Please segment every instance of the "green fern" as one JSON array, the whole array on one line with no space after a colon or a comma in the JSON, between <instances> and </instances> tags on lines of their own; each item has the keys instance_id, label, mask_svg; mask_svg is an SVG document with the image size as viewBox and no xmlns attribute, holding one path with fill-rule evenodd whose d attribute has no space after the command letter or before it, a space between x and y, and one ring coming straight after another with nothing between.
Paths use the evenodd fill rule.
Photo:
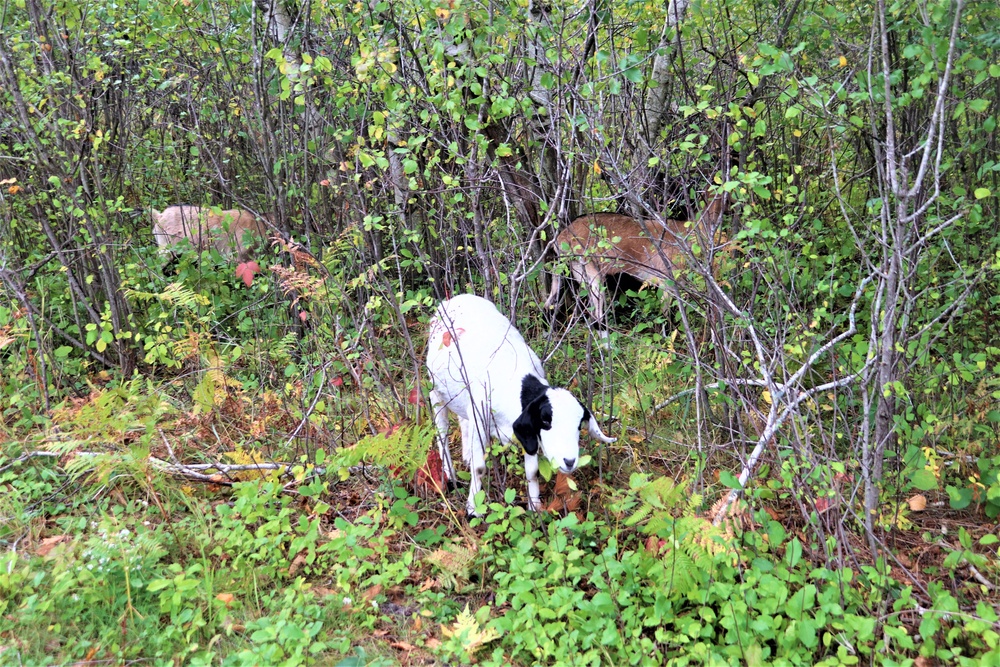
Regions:
<instances>
[{"instance_id":1,"label":"green fern","mask_svg":"<svg viewBox=\"0 0 1000 667\"><path fill-rule=\"evenodd\" d=\"M355 445L338 450L338 462L341 467L341 476L346 479L348 473L347 469L364 461L371 464L391 468L402 476L413 475L426 460L427 453L433 441L436 432L432 423L426 423L419 426L409 425L402 425L388 434L378 434L362 438Z\"/></svg>"},{"instance_id":2,"label":"green fern","mask_svg":"<svg viewBox=\"0 0 1000 667\"><path fill-rule=\"evenodd\" d=\"M139 301L157 301L166 306L178 307L193 313L197 312L199 308L211 305L210 299L179 282L175 282L167 285L162 292L142 292L135 290L125 290L126 297L135 299Z\"/></svg>"},{"instance_id":3,"label":"green fern","mask_svg":"<svg viewBox=\"0 0 1000 667\"><path fill-rule=\"evenodd\" d=\"M624 523L628 526L641 526L641 533L648 536L646 550L657 556L663 577L671 590L683 595L697 588L712 572L718 554L725 552L730 536L724 529L714 526L706 518L696 515L702 504L701 495L688 493L689 481L678 482L666 476L650 479L648 475L634 474L630 480L630 486L640 502Z\"/></svg>"},{"instance_id":4,"label":"green fern","mask_svg":"<svg viewBox=\"0 0 1000 667\"><path fill-rule=\"evenodd\" d=\"M632 526L640 524L656 512L669 516L671 511L686 499L687 480L677 483L669 477L658 477L650 480L648 475L637 473L630 478L630 488L637 494L642 504L625 520L625 525Z\"/></svg>"}]
</instances>

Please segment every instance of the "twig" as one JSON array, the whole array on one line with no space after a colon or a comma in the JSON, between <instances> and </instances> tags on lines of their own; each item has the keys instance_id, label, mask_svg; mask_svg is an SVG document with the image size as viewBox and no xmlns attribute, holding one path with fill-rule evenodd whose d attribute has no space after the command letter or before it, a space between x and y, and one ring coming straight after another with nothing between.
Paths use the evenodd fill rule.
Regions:
<instances>
[{"instance_id":1,"label":"twig","mask_svg":"<svg viewBox=\"0 0 1000 667\"><path fill-rule=\"evenodd\" d=\"M328 360L321 369L321 377L316 394L311 404L308 409L303 415L299 423L289 436L285 445L286 449L290 446L292 442L298 435L315 409L326 385L326 381L327 369L332 362Z\"/></svg>"}]
</instances>

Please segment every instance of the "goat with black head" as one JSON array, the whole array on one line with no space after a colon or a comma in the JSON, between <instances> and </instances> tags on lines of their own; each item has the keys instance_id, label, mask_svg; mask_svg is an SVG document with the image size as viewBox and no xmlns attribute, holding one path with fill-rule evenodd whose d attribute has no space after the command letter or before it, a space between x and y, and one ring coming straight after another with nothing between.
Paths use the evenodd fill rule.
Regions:
<instances>
[{"instance_id":1,"label":"goat with black head","mask_svg":"<svg viewBox=\"0 0 1000 667\"><path fill-rule=\"evenodd\" d=\"M537 478L539 453L551 462L553 467L569 474L575 470L580 460L579 434L584 426L593 437L605 443L616 441L602 432L593 414L567 390L549 386L540 361L511 322L486 299L467 294L457 296L441 303L431 321L427 352L427 367L434 386L430 394L438 436L438 445L447 478L454 482L455 472L447 445L449 411L459 418L464 458L472 475L466 511L471 515L475 514L474 496L481 490L487 444L493 438L509 443L516 437L524 449L529 508L537 511L542 506Z\"/></svg>"}]
</instances>

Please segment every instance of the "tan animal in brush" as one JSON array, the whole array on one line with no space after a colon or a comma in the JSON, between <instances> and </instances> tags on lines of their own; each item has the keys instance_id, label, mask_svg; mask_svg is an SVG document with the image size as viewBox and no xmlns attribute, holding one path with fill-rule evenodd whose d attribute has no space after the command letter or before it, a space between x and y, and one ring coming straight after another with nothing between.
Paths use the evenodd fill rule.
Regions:
<instances>
[{"instance_id":1,"label":"tan animal in brush","mask_svg":"<svg viewBox=\"0 0 1000 667\"><path fill-rule=\"evenodd\" d=\"M710 200L696 221L665 220L662 224L654 220L645 221L646 230L635 218L619 214L597 213L579 217L557 235L555 246L559 257L567 260L572 277L588 288L590 306L593 317L598 321L603 321L606 307L603 287L606 276L624 273L664 289L667 279L681 279L688 258L684 249L696 245L702 248L713 241L726 208L726 195L715 195ZM548 309L555 306L561 286L561 276L554 274L550 293L545 304Z\"/></svg>"},{"instance_id":2,"label":"tan animal in brush","mask_svg":"<svg viewBox=\"0 0 1000 667\"><path fill-rule=\"evenodd\" d=\"M267 236L268 230L266 223L249 212L240 209L224 210L186 205L169 206L161 212L151 208L153 224L152 233L163 255L172 255L180 242L187 239L192 247L200 251L214 247L225 256L237 255L241 260L246 260L249 249L256 243Z\"/></svg>"}]
</instances>

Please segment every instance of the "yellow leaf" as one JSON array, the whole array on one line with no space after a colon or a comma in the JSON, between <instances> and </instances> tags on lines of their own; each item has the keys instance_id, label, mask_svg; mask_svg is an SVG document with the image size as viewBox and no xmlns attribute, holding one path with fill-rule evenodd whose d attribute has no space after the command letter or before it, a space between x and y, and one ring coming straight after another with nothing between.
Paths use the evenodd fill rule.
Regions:
<instances>
[{"instance_id":1,"label":"yellow leaf","mask_svg":"<svg viewBox=\"0 0 1000 667\"><path fill-rule=\"evenodd\" d=\"M847 66L847 60L845 56L841 55L839 58L839 67L842 68Z\"/></svg>"},{"instance_id":2,"label":"yellow leaf","mask_svg":"<svg viewBox=\"0 0 1000 667\"><path fill-rule=\"evenodd\" d=\"M772 399L769 391L765 389L762 393L762 398L766 403L770 405L772 403Z\"/></svg>"},{"instance_id":3,"label":"yellow leaf","mask_svg":"<svg viewBox=\"0 0 1000 667\"><path fill-rule=\"evenodd\" d=\"M593 166L593 172L598 175L599 175L603 172L602 171L597 160L595 160Z\"/></svg>"}]
</instances>

